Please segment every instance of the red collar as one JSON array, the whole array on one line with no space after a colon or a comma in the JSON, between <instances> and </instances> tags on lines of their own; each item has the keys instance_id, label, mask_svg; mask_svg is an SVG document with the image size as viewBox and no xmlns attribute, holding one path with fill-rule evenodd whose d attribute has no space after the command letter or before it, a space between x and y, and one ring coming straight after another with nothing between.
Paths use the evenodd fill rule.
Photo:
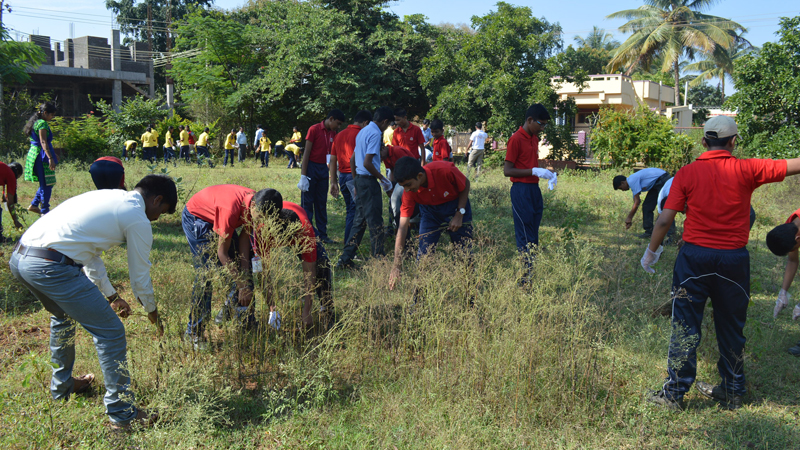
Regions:
<instances>
[{"instance_id":1,"label":"red collar","mask_svg":"<svg viewBox=\"0 0 800 450\"><path fill-rule=\"evenodd\" d=\"M708 150L699 156L696 160L707 160L714 159L731 158L735 158L731 153L726 150Z\"/></svg>"},{"instance_id":2,"label":"red collar","mask_svg":"<svg viewBox=\"0 0 800 450\"><path fill-rule=\"evenodd\" d=\"M525 138L529 140L532 139L532 136L527 133L524 128L525 127L520 126L518 130L518 133L521 133Z\"/></svg>"},{"instance_id":3,"label":"red collar","mask_svg":"<svg viewBox=\"0 0 800 450\"><path fill-rule=\"evenodd\" d=\"M435 183L433 178L431 175L431 171L426 167L424 166L422 167L425 172L427 181L427 186L423 188L430 190L434 188L435 187Z\"/></svg>"}]
</instances>

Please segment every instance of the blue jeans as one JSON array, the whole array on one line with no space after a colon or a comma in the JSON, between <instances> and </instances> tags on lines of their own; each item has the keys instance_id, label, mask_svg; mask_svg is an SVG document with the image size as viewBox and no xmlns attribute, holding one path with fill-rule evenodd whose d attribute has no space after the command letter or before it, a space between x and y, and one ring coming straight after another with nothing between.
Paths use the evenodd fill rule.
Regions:
<instances>
[{"instance_id":1,"label":"blue jeans","mask_svg":"<svg viewBox=\"0 0 800 450\"><path fill-rule=\"evenodd\" d=\"M353 180L352 173L343 173L339 173L338 183L340 188L340 192L342 196L346 206L345 231L343 242L346 242L351 231L355 215L356 206L355 204L355 200L351 194L350 190L347 184L349 181Z\"/></svg>"},{"instance_id":2,"label":"blue jeans","mask_svg":"<svg viewBox=\"0 0 800 450\"><path fill-rule=\"evenodd\" d=\"M287 166L287 168L292 168L297 165L295 154L292 152L287 150L286 152L285 150L286 155L289 160L289 162Z\"/></svg>"},{"instance_id":3,"label":"blue jeans","mask_svg":"<svg viewBox=\"0 0 800 450\"><path fill-rule=\"evenodd\" d=\"M209 166L213 168L213 161L207 146L196 146L197 160L199 166L201 163L202 158L208 159L209 161Z\"/></svg>"},{"instance_id":4,"label":"blue jeans","mask_svg":"<svg viewBox=\"0 0 800 450\"><path fill-rule=\"evenodd\" d=\"M40 156L36 161L33 169L39 181L39 186L31 203L32 206L38 206L42 214L49 212L50 206L50 202L53 186L47 186L44 170L44 162L42 157Z\"/></svg>"},{"instance_id":5,"label":"blue jeans","mask_svg":"<svg viewBox=\"0 0 800 450\"><path fill-rule=\"evenodd\" d=\"M212 283L208 271L220 266L213 240L214 234L213 225L193 215L185 208L182 214L182 226L193 257L193 266L195 270L195 279L193 285L191 298L192 302L186 333L192 336L202 336L207 321L211 312L211 303L213 291ZM233 303L238 304L238 291L234 282L226 300L226 305ZM237 259L238 234L234 233L228 256L235 260Z\"/></svg>"},{"instance_id":6,"label":"blue jeans","mask_svg":"<svg viewBox=\"0 0 800 450\"><path fill-rule=\"evenodd\" d=\"M157 147L144 147L143 150L142 159L150 161L154 163L156 163L155 162L157 158Z\"/></svg>"},{"instance_id":7,"label":"blue jeans","mask_svg":"<svg viewBox=\"0 0 800 450\"><path fill-rule=\"evenodd\" d=\"M696 377L696 351L701 339L703 314L707 298L711 299L714 312L714 322L719 352L717 367L721 378L721 385L729 394L744 395L746 391L743 362L746 339L743 333L750 297L750 276L749 253L745 247L732 250L713 249L685 243L679 252L674 265L672 294L673 298L672 323L673 327L668 356L668 377L663 388L669 398L680 399L688 392Z\"/></svg>"},{"instance_id":8,"label":"blue jeans","mask_svg":"<svg viewBox=\"0 0 800 450\"><path fill-rule=\"evenodd\" d=\"M369 176L355 175L355 183L357 195L356 202L356 210L351 231L339 260L340 264L348 264L352 262L367 227L369 227L370 235L371 253L373 257L385 255L384 244L384 229L382 213L382 204L383 190L375 177Z\"/></svg>"},{"instance_id":9,"label":"blue jeans","mask_svg":"<svg viewBox=\"0 0 800 450\"><path fill-rule=\"evenodd\" d=\"M51 315L50 349L51 361L54 365L50 388L53 399L67 399L73 390L72 370L75 358L75 321L91 334L95 345L106 388L104 399L107 414L114 423L127 423L136 416L137 410L132 404L133 394L129 391L130 379L126 366L126 339L124 326L100 291L81 271L79 267L59 263L14 252L9 262L11 272L42 304Z\"/></svg>"},{"instance_id":10,"label":"blue jeans","mask_svg":"<svg viewBox=\"0 0 800 450\"><path fill-rule=\"evenodd\" d=\"M418 258L431 251L433 246L438 242L442 233L446 227L444 224L449 224L458 209L458 199L439 205L419 205L420 211L419 244ZM468 201L465 208L466 212L463 217L462 226L455 232L447 231L453 244L458 245L470 245L473 229L472 224L467 222L472 222L472 215L470 202Z\"/></svg>"},{"instance_id":11,"label":"blue jeans","mask_svg":"<svg viewBox=\"0 0 800 450\"><path fill-rule=\"evenodd\" d=\"M268 169L270 155L268 151L263 151L261 152L261 156L260 158L262 163L262 167L267 167Z\"/></svg>"},{"instance_id":12,"label":"blue jeans","mask_svg":"<svg viewBox=\"0 0 800 450\"><path fill-rule=\"evenodd\" d=\"M534 183L513 182L510 192L517 250L523 255L525 264L529 269L532 265L532 261L529 254L533 247L538 246L539 240L539 229L543 213L543 200L540 189L538 184Z\"/></svg>"},{"instance_id":13,"label":"blue jeans","mask_svg":"<svg viewBox=\"0 0 800 450\"><path fill-rule=\"evenodd\" d=\"M224 152L223 166L227 166L228 159L230 156L231 165L233 168L234 164L234 157L235 159L234 153L235 149L225 149Z\"/></svg>"},{"instance_id":14,"label":"blue jeans","mask_svg":"<svg viewBox=\"0 0 800 450\"><path fill-rule=\"evenodd\" d=\"M307 176L310 178L308 191L301 193L301 205L307 214L309 221L312 221L316 235L323 241L328 239L327 232L327 202L329 174L327 165L323 163L317 163L308 161Z\"/></svg>"},{"instance_id":15,"label":"blue jeans","mask_svg":"<svg viewBox=\"0 0 800 450\"><path fill-rule=\"evenodd\" d=\"M185 145L180 147L179 159L180 158L186 159L185 160L185 162L188 163L190 162L190 150L191 146Z\"/></svg>"},{"instance_id":16,"label":"blue jeans","mask_svg":"<svg viewBox=\"0 0 800 450\"><path fill-rule=\"evenodd\" d=\"M164 162L166 163L170 161L175 158L175 156L174 147L165 147L164 150Z\"/></svg>"}]
</instances>

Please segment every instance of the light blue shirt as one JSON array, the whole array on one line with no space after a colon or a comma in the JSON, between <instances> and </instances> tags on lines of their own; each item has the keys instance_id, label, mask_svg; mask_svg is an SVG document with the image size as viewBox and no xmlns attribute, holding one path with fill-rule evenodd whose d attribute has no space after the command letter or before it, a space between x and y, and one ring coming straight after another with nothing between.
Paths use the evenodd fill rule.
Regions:
<instances>
[{"instance_id":1,"label":"light blue shirt","mask_svg":"<svg viewBox=\"0 0 800 450\"><path fill-rule=\"evenodd\" d=\"M263 130L264 129L258 128L255 134L254 145L253 143L254 148L258 146L259 144L259 142L263 134Z\"/></svg>"},{"instance_id":2,"label":"light blue shirt","mask_svg":"<svg viewBox=\"0 0 800 450\"><path fill-rule=\"evenodd\" d=\"M660 177L666 174L664 170L656 168L646 168L635 173L627 177L627 182L633 196L637 195L643 191L649 191Z\"/></svg>"},{"instance_id":3,"label":"light blue shirt","mask_svg":"<svg viewBox=\"0 0 800 450\"><path fill-rule=\"evenodd\" d=\"M373 154L372 162L377 171L380 172L381 161L380 156L380 148L382 140L382 133L375 122L371 122L367 126L360 130L356 137L354 153L356 165L356 175L371 175L364 166L364 161L367 154Z\"/></svg>"},{"instance_id":4,"label":"light blue shirt","mask_svg":"<svg viewBox=\"0 0 800 450\"><path fill-rule=\"evenodd\" d=\"M431 129L429 128L422 130L426 145L431 145L432 135Z\"/></svg>"},{"instance_id":5,"label":"light blue shirt","mask_svg":"<svg viewBox=\"0 0 800 450\"><path fill-rule=\"evenodd\" d=\"M661 189L659 193L657 201L657 205L658 213L661 214L662 212L662 200L668 197L669 193L674 176L667 181Z\"/></svg>"}]
</instances>

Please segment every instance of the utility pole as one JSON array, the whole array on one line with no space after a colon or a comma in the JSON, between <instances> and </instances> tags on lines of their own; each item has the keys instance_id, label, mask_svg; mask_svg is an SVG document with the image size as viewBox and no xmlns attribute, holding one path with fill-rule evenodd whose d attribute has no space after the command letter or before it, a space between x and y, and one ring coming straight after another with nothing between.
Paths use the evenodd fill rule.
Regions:
<instances>
[{"instance_id":1,"label":"utility pole","mask_svg":"<svg viewBox=\"0 0 800 450\"><path fill-rule=\"evenodd\" d=\"M167 63L165 67L166 75L167 107L168 105L170 117L174 112L174 80L168 75L172 67L171 60L172 57L171 52L172 48L171 23L171 0L167 0L166 21L167 22L166 29L166 35Z\"/></svg>"},{"instance_id":2,"label":"utility pole","mask_svg":"<svg viewBox=\"0 0 800 450\"><path fill-rule=\"evenodd\" d=\"M147 35L149 47L150 54L151 60L154 53L153 43L152 28L152 13L150 0L147 0Z\"/></svg>"},{"instance_id":3,"label":"utility pole","mask_svg":"<svg viewBox=\"0 0 800 450\"><path fill-rule=\"evenodd\" d=\"M4 90L2 81L2 77L0 77L0 140L4 137L3 127L3 123L4 99ZM3 25L2 20L3 9L8 6L4 2L6 0L0 0L0 29L4 29Z\"/></svg>"}]
</instances>

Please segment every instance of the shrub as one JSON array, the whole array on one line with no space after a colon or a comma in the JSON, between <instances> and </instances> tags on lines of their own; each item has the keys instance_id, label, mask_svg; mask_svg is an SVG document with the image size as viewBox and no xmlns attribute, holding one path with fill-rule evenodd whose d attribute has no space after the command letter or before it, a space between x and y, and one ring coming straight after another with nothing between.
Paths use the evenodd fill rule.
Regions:
<instances>
[{"instance_id":1,"label":"shrub","mask_svg":"<svg viewBox=\"0 0 800 450\"><path fill-rule=\"evenodd\" d=\"M168 116L168 112L159 108L162 102L160 98L151 99L135 96L123 102L118 111L114 110L112 106L100 99L95 105L97 109L107 120L110 130L107 140L111 147L119 152L127 139L134 139L138 140L149 124L158 122Z\"/></svg>"},{"instance_id":2,"label":"shrub","mask_svg":"<svg viewBox=\"0 0 800 450\"><path fill-rule=\"evenodd\" d=\"M110 134L105 121L90 113L80 119L67 119L59 117L54 118L50 125L54 135L54 147L64 148L65 153L69 158L87 161L91 161L97 158L111 153L108 140Z\"/></svg>"},{"instance_id":3,"label":"shrub","mask_svg":"<svg viewBox=\"0 0 800 450\"><path fill-rule=\"evenodd\" d=\"M592 132L592 146L595 156L602 162L610 160L615 166L630 167L641 163L647 166L657 166L673 172L691 161L695 142L687 135L675 133L670 120L651 111L643 104L632 110L616 110L609 108L601 109L597 124Z\"/></svg>"}]
</instances>

